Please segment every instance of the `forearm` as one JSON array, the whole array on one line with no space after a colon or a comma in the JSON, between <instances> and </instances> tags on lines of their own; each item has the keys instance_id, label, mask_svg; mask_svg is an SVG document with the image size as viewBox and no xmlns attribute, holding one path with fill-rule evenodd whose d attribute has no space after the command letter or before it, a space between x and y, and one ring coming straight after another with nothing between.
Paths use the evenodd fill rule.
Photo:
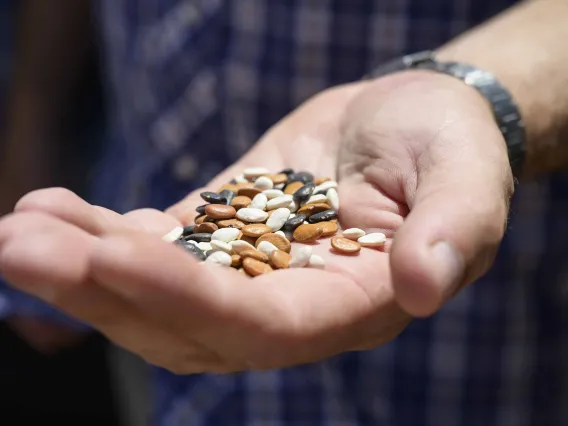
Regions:
<instances>
[{"instance_id":1,"label":"forearm","mask_svg":"<svg viewBox=\"0 0 568 426\"><path fill-rule=\"evenodd\" d=\"M524 2L480 26L466 33L439 49L438 54L439 59L466 62L492 72L509 89L519 106L525 122L527 137L527 155L524 168L527 175L554 171L568 166L568 53L566 45L568 38L568 26L565 21L568 16L568 0L534 0Z\"/></svg>"},{"instance_id":2,"label":"forearm","mask_svg":"<svg viewBox=\"0 0 568 426\"><path fill-rule=\"evenodd\" d=\"M90 44L89 5L88 0L72 1L59 1L27 0L19 3L15 39L13 76L6 120L1 166L1 176L4 181L9 181L10 187L22 192L36 187L57 183L61 166L58 162L68 122L67 116L88 57Z\"/></svg>"}]
</instances>

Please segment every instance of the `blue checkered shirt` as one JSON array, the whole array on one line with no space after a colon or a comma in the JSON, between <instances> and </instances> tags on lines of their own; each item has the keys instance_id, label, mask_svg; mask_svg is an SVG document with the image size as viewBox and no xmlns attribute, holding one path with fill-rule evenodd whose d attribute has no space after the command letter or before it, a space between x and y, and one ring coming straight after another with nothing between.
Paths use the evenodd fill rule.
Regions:
<instances>
[{"instance_id":1,"label":"blue checkered shirt","mask_svg":"<svg viewBox=\"0 0 568 426\"><path fill-rule=\"evenodd\" d=\"M378 63L403 54L435 47L511 5L513 0L107 0L100 2L101 31L113 108L112 134L95 181L92 201L122 211L142 206L165 207L207 181L238 158L268 128L310 96L330 86L358 79ZM159 426L458 426L568 426L568 275L566 242L568 238L568 176L558 175L520 187L513 204L510 228L493 269L486 277L468 288L431 319L415 321L397 340L371 351L341 355L316 364L262 373L178 376L157 369L156 419Z\"/></svg>"}]
</instances>

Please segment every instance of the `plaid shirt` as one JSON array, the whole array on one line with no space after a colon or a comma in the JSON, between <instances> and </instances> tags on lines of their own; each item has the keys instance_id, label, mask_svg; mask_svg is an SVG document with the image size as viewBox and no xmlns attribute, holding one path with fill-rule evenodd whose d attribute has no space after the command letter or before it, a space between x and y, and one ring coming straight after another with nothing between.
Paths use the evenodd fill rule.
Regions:
<instances>
[{"instance_id":1,"label":"plaid shirt","mask_svg":"<svg viewBox=\"0 0 568 426\"><path fill-rule=\"evenodd\" d=\"M356 80L378 63L403 54L439 46L457 34L513 4L512 0L102 0L100 22L113 106L112 138L95 179L94 202L122 211L142 206L166 207L234 162L264 131L308 97L329 86ZM568 273L565 244L568 239L568 177L560 175L522 186L514 200L510 227L492 272L451 301L434 318L415 321L398 339L376 350L341 355L316 364L268 372L221 375L176 376L157 369L157 423L161 426L285 426L458 426L559 426L568 424Z\"/></svg>"}]
</instances>

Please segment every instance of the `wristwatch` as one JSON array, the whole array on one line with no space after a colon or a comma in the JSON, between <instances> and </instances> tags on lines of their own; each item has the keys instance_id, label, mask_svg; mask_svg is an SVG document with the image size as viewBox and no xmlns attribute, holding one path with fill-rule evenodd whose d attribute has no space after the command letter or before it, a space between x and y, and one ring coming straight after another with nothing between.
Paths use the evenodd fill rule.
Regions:
<instances>
[{"instance_id":1,"label":"wristwatch","mask_svg":"<svg viewBox=\"0 0 568 426\"><path fill-rule=\"evenodd\" d=\"M519 109L508 90L490 73L468 64L456 62L445 62L437 61L433 51L423 51L399 58L380 66L367 75L366 79L372 79L399 71L415 69L429 70L446 74L462 80L466 84L478 90L484 96L491 106L495 120L503 135L507 146L510 164L515 175L520 173L525 155L526 147L526 137L524 124Z\"/></svg>"}]
</instances>

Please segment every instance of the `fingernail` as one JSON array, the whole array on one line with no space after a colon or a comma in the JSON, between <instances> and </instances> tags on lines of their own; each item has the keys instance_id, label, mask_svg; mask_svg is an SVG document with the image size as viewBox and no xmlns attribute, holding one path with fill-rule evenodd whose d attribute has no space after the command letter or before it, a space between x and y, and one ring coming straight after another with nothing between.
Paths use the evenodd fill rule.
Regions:
<instances>
[{"instance_id":1,"label":"fingernail","mask_svg":"<svg viewBox=\"0 0 568 426\"><path fill-rule=\"evenodd\" d=\"M439 286L440 293L446 298L451 297L457 290L461 282L464 273L465 263L461 254L449 243L445 241L439 241L431 248L435 264L438 277L437 283Z\"/></svg>"}]
</instances>

